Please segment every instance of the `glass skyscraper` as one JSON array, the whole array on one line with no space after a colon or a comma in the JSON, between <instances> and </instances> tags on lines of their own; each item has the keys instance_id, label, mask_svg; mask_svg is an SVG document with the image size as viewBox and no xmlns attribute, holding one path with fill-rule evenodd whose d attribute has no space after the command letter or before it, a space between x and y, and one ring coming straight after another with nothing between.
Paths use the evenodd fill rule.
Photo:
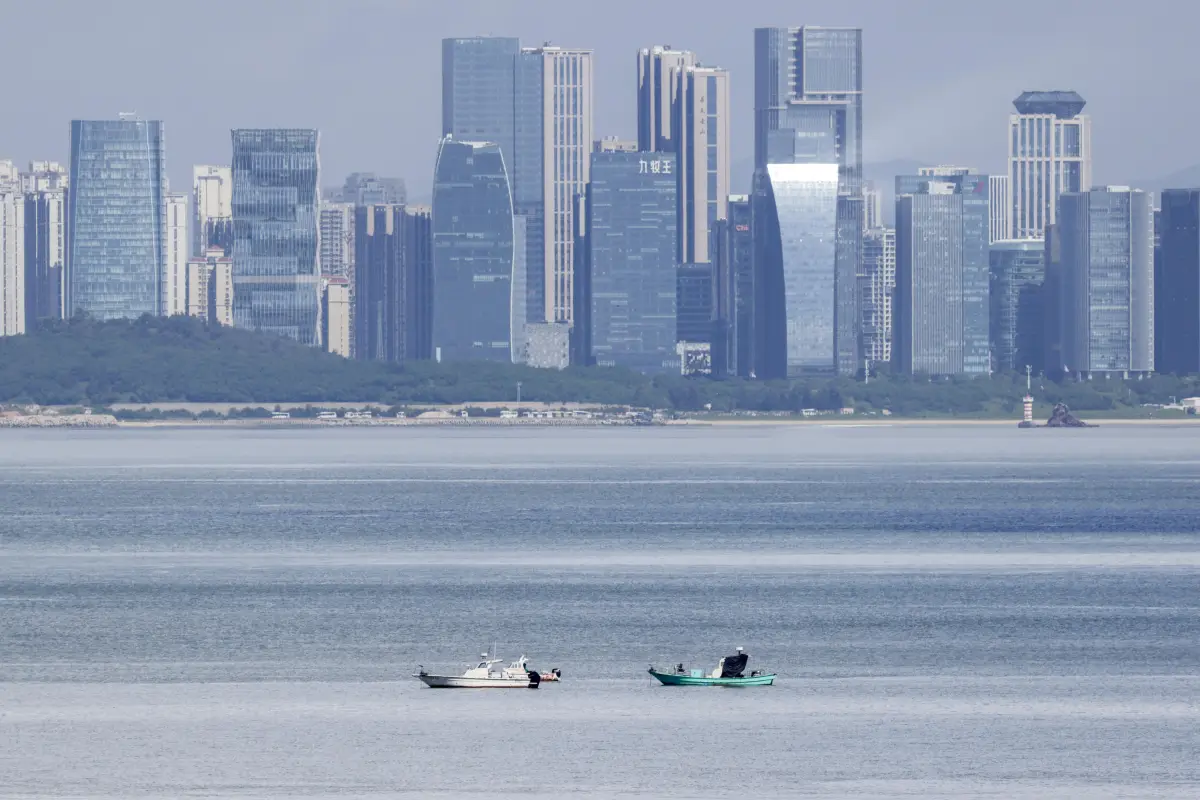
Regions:
<instances>
[{"instance_id":1,"label":"glass skyscraper","mask_svg":"<svg viewBox=\"0 0 1200 800\"><path fill-rule=\"evenodd\" d=\"M753 352L754 330L755 276L753 260L754 244L751 234L751 207L747 195L730 195L728 199L728 218L717 222L713 227L711 252L718 282L718 315L727 328L724 332L726 352L721 354L719 342L714 344L713 359L714 375L733 374L747 378L754 369Z\"/></svg>"},{"instance_id":2,"label":"glass skyscraper","mask_svg":"<svg viewBox=\"0 0 1200 800\"><path fill-rule=\"evenodd\" d=\"M583 191L588 179L588 156L592 142L592 52L588 50L555 47L521 48L517 39L498 36L443 39L443 133L461 141L491 142L497 145L506 165L515 214L525 218L525 318L530 322L570 323L573 313L574 271L574 198Z\"/></svg>"},{"instance_id":3,"label":"glass skyscraper","mask_svg":"<svg viewBox=\"0 0 1200 800\"><path fill-rule=\"evenodd\" d=\"M892 364L901 372L926 375L989 374L991 366L989 351L989 187L987 175L960 174L897 178L896 225L896 291L893 312L895 332L892 347Z\"/></svg>"},{"instance_id":4,"label":"glass skyscraper","mask_svg":"<svg viewBox=\"0 0 1200 800\"><path fill-rule=\"evenodd\" d=\"M1043 370L1044 316L1042 312L1042 287L1045 280L1045 247L1042 239L993 241L990 248L990 311L991 343L994 365L997 370L1022 372L1027 365L1040 374Z\"/></svg>"},{"instance_id":5,"label":"glass skyscraper","mask_svg":"<svg viewBox=\"0 0 1200 800\"><path fill-rule=\"evenodd\" d=\"M586 285L589 293L590 353L596 365L624 367L647 373L677 371L676 344L677 249L676 206L677 199L676 158L670 153L596 152L591 154L591 179L587 191L588 226L585 239L588 249Z\"/></svg>"},{"instance_id":6,"label":"glass skyscraper","mask_svg":"<svg viewBox=\"0 0 1200 800\"><path fill-rule=\"evenodd\" d=\"M163 275L165 267L166 201L165 147L162 123L124 116L118 120L76 120L71 122L71 153L67 203L65 309L68 317L79 312L102 320L161 314Z\"/></svg>"},{"instance_id":7,"label":"glass skyscraper","mask_svg":"<svg viewBox=\"0 0 1200 800\"><path fill-rule=\"evenodd\" d=\"M519 359L513 348L513 303L524 303L514 292L514 234L512 201L506 166L499 146L495 143L465 142L446 137L440 147L434 176L432 222L433 270L433 346L435 359L442 361L486 360L512 362Z\"/></svg>"},{"instance_id":8,"label":"glass skyscraper","mask_svg":"<svg viewBox=\"0 0 1200 800\"><path fill-rule=\"evenodd\" d=\"M767 297L757 339L758 377L774 377L799 373L853 374L858 368L859 323L857 280L862 244L863 196L862 163L862 64L860 28L761 28L755 30L755 127L754 234L760 269L775 273L788 270L772 258L791 250L793 265L803 261L810 281L794 287L786 303ZM778 237L786 232L771 199L786 195L794 207L800 201L798 193L804 195L806 235L784 244ZM829 169L820 169L821 190L782 188L779 182L812 184L816 171L799 180L796 172L770 171L772 165L804 165L816 168L832 167L836 182L831 196L827 188ZM771 311L788 314L783 320L771 320ZM764 290L771 285L771 277L764 276ZM805 319L791 317L804 308ZM829 204L829 209L818 209L819 202Z\"/></svg>"},{"instance_id":9,"label":"glass skyscraper","mask_svg":"<svg viewBox=\"0 0 1200 800\"><path fill-rule=\"evenodd\" d=\"M287 337L308 345L320 345L320 318L321 280L318 255L319 193L319 133L313 129L236 129L232 131L232 174L234 325Z\"/></svg>"},{"instance_id":10,"label":"glass skyscraper","mask_svg":"<svg viewBox=\"0 0 1200 800\"><path fill-rule=\"evenodd\" d=\"M1125 187L1107 187L1079 193L1065 193L1059 198L1057 230L1060 252L1059 319L1062 337L1062 365L1067 372L1088 375L1099 373L1148 373L1155 370L1153 254L1154 241L1152 200L1147 193Z\"/></svg>"},{"instance_id":11,"label":"glass skyscraper","mask_svg":"<svg viewBox=\"0 0 1200 800\"><path fill-rule=\"evenodd\" d=\"M1161 196L1159 265L1155 279L1155 315L1156 341L1160 343L1155 355L1157 371L1184 374L1200 374L1200 189L1168 189Z\"/></svg>"}]
</instances>

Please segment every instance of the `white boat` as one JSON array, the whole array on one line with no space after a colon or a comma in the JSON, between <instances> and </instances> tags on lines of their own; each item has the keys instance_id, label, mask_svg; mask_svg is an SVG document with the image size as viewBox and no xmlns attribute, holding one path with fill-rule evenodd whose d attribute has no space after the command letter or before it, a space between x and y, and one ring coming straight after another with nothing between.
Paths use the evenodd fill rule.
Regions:
<instances>
[{"instance_id":1,"label":"white boat","mask_svg":"<svg viewBox=\"0 0 1200 800\"><path fill-rule=\"evenodd\" d=\"M517 660L502 669L496 667L503 660L491 658L486 653L481 655L481 660L478 665L467 670L461 676L436 675L428 673L423 668L414 676L431 688L531 688L536 689L543 680L559 680L561 673L557 670L553 670L544 677L537 672L527 670L527 658L523 655Z\"/></svg>"}]
</instances>

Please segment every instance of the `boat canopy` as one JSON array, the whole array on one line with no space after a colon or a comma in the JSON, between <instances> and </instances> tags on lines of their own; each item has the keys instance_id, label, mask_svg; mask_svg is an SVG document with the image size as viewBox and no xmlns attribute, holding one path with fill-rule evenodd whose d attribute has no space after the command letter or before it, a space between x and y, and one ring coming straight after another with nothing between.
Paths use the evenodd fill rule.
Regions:
<instances>
[{"instance_id":1,"label":"boat canopy","mask_svg":"<svg viewBox=\"0 0 1200 800\"><path fill-rule=\"evenodd\" d=\"M743 673L748 663L749 657L747 654L740 652L735 655L727 656L723 659L721 678L738 678L743 677Z\"/></svg>"}]
</instances>

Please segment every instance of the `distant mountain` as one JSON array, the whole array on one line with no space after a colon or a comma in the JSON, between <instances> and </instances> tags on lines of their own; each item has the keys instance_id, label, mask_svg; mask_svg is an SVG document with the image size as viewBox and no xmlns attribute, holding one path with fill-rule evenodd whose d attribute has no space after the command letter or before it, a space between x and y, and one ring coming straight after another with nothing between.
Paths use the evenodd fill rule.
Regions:
<instances>
[{"instance_id":1,"label":"distant mountain","mask_svg":"<svg viewBox=\"0 0 1200 800\"><path fill-rule=\"evenodd\" d=\"M1160 192L1165 189L1194 188L1200 187L1200 163L1151 180L1143 180L1129 184L1134 188L1141 189L1148 191Z\"/></svg>"}]
</instances>

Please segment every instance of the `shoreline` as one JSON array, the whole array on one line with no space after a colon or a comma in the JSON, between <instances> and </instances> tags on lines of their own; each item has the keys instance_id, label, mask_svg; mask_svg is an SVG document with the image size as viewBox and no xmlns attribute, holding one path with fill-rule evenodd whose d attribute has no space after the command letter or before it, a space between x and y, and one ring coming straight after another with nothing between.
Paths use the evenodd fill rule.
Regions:
<instances>
[{"instance_id":1,"label":"shoreline","mask_svg":"<svg viewBox=\"0 0 1200 800\"><path fill-rule=\"evenodd\" d=\"M528 428L549 429L669 427L716 428L813 427L817 428L974 427L1018 427L1019 420L987 418L908 418L900 417L851 419L787 418L719 418L713 419L689 418L638 425L622 421L586 419L517 419L486 418L421 420L415 419L398 420L390 419L322 421L305 419L276 420L255 418L186 420L182 419L136 420L98 419L76 420L48 417L39 420L30 418L0 422L0 430L102 430L125 429L133 430L251 428L257 430L290 430L413 429L524 429ZM1200 420L1187 417L1165 418L1089 417L1085 421L1092 427L1159 426L1200 426ZM1048 428L1044 423L1036 423L1033 429Z\"/></svg>"}]
</instances>

